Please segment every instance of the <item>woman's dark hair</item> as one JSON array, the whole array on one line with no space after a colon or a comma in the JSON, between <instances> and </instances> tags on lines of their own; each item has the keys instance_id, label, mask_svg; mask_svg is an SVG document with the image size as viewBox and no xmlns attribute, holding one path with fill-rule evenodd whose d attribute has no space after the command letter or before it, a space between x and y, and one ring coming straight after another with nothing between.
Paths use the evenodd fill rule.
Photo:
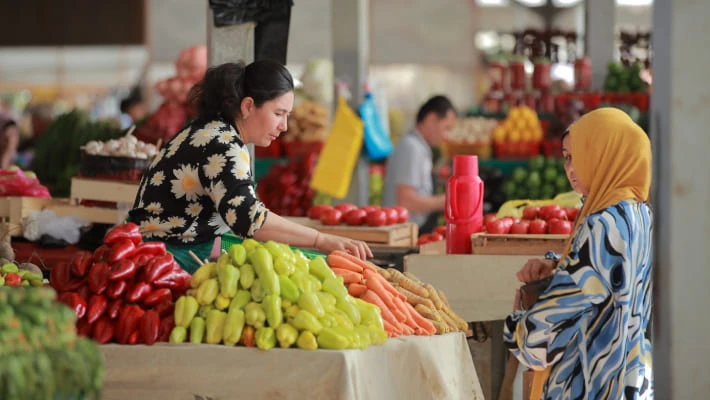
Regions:
<instances>
[{"instance_id":1,"label":"woman's dark hair","mask_svg":"<svg viewBox=\"0 0 710 400\"><path fill-rule=\"evenodd\" d=\"M570 128L567 128L562 134L560 137L560 141L563 142L565 137L570 133Z\"/></svg>"},{"instance_id":2,"label":"woman's dark hair","mask_svg":"<svg viewBox=\"0 0 710 400\"><path fill-rule=\"evenodd\" d=\"M425 119L427 115L431 113L435 113L439 119L445 118L447 114L450 110L456 112L455 108L450 100L446 97L442 95L438 95L431 98L425 103L421 106L417 114L416 122L419 123Z\"/></svg>"},{"instance_id":3,"label":"woman's dark hair","mask_svg":"<svg viewBox=\"0 0 710 400\"><path fill-rule=\"evenodd\" d=\"M219 118L234 118L240 111L241 103L244 98L251 97L257 107L261 107L264 103L294 90L294 86L292 77L288 70L278 62L269 60L259 60L245 66L244 62L228 63L209 68L206 72L204 78L189 91L188 100L195 108L198 120L211 120Z\"/></svg>"}]
</instances>

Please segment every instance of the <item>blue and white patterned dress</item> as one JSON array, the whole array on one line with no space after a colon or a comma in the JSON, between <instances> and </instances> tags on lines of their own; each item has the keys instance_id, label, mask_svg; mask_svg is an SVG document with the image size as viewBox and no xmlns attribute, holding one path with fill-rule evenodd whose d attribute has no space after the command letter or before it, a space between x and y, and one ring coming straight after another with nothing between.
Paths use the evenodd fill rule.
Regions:
<instances>
[{"instance_id":1,"label":"blue and white patterned dress","mask_svg":"<svg viewBox=\"0 0 710 400\"><path fill-rule=\"evenodd\" d=\"M540 296L538 302L528 310L514 312L507 318L504 331L504 342L522 364L535 370L541 370L553 366L543 391L543 399L653 399L651 345L645 336L651 315L652 291L651 259L652 255L652 212L646 203L623 201L615 205L587 216L575 237L569 254L555 273L549 286Z\"/></svg>"}]
</instances>

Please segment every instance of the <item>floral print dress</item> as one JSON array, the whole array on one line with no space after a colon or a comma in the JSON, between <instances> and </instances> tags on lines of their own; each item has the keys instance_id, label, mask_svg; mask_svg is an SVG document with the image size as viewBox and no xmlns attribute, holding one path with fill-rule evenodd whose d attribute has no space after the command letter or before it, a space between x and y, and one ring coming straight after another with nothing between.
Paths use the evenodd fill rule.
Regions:
<instances>
[{"instance_id":1,"label":"floral print dress","mask_svg":"<svg viewBox=\"0 0 710 400\"><path fill-rule=\"evenodd\" d=\"M268 212L265 206L256 198L250 166L250 155L239 133L231 122L219 120L205 122L194 122L178 134L163 147L143 176L137 197L129 214L131 221L139 225L146 240L159 240L168 243L185 245L205 243L231 231L239 237L251 237L263 224Z\"/></svg>"}]
</instances>

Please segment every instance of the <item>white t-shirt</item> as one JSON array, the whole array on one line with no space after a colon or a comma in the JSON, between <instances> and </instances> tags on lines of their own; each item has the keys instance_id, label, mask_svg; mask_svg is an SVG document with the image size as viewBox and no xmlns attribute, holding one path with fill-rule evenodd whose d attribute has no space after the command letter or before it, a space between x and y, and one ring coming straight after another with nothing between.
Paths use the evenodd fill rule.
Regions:
<instances>
[{"instance_id":1,"label":"white t-shirt","mask_svg":"<svg viewBox=\"0 0 710 400\"><path fill-rule=\"evenodd\" d=\"M431 148L419 132L413 129L398 142L387 163L383 197L383 206L397 206L397 185L405 185L414 187L419 196L433 196L433 184L432 179L433 157ZM410 213L410 221L422 226L426 221L428 214L420 214Z\"/></svg>"}]
</instances>

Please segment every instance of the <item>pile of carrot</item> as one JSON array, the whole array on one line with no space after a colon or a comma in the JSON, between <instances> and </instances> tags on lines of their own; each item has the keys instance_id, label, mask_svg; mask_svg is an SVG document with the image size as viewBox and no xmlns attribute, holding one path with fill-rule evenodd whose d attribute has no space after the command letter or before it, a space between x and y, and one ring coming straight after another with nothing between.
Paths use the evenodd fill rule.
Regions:
<instances>
[{"instance_id":1,"label":"pile of carrot","mask_svg":"<svg viewBox=\"0 0 710 400\"><path fill-rule=\"evenodd\" d=\"M383 276L375 265L341 251L334 251L328 256L326 261L336 275L342 277L345 284L350 294L376 306L380 309L384 327L389 337L394 337L412 335L436 335L437 330L433 322L423 317L407 300L406 295L400 292Z\"/></svg>"}]
</instances>

